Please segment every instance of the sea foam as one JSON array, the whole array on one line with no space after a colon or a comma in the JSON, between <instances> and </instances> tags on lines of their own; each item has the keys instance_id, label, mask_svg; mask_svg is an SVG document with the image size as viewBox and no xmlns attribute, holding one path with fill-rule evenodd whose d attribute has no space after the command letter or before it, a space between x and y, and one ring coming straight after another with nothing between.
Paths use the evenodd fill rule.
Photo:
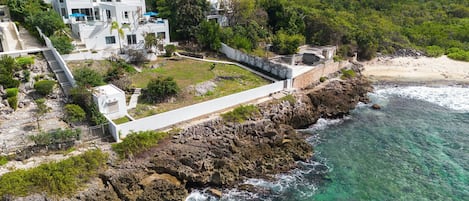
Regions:
<instances>
[{"instance_id":1,"label":"sea foam","mask_svg":"<svg viewBox=\"0 0 469 201\"><path fill-rule=\"evenodd\" d=\"M430 102L446 108L461 112L469 112L469 88L461 87L436 87L414 86L410 86L408 87L403 87L383 88L375 90L374 95L381 97L385 97L391 95L395 95L401 97L420 100Z\"/></svg>"}]
</instances>

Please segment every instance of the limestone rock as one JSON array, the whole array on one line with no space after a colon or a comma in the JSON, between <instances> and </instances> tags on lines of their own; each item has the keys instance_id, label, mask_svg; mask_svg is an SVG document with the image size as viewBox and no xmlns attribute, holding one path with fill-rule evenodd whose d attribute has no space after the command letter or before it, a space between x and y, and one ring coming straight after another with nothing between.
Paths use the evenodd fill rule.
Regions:
<instances>
[{"instance_id":1,"label":"limestone rock","mask_svg":"<svg viewBox=\"0 0 469 201\"><path fill-rule=\"evenodd\" d=\"M381 106L377 104L374 104L370 107L375 110L380 110L381 108Z\"/></svg>"}]
</instances>

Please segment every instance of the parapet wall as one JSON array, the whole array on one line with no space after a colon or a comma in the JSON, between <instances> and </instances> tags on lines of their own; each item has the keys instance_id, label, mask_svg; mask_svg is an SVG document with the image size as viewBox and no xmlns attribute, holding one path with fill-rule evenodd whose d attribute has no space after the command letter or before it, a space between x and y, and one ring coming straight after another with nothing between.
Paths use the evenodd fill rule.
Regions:
<instances>
[{"instance_id":1,"label":"parapet wall","mask_svg":"<svg viewBox=\"0 0 469 201\"><path fill-rule=\"evenodd\" d=\"M266 59L244 53L242 51L232 48L227 45L222 43L222 47L219 51L223 53L229 58L242 63L247 64L261 71L267 72L281 79L291 79L293 74L292 69L287 66L282 64L274 63Z\"/></svg>"},{"instance_id":2,"label":"parapet wall","mask_svg":"<svg viewBox=\"0 0 469 201\"><path fill-rule=\"evenodd\" d=\"M323 64L319 64L309 71L298 76L293 79L293 87L299 89L303 89L309 86L314 83L319 82L320 78L323 77L327 77L327 76L336 72L343 68L348 66L352 64L351 63L347 61L333 62L332 60L328 60L330 61L327 61Z\"/></svg>"}]
</instances>

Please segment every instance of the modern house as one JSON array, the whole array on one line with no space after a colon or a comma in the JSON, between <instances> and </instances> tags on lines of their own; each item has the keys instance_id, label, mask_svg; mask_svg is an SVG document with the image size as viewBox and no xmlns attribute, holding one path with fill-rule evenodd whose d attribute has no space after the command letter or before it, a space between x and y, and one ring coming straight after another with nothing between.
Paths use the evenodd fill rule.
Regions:
<instances>
[{"instance_id":1,"label":"modern house","mask_svg":"<svg viewBox=\"0 0 469 201\"><path fill-rule=\"evenodd\" d=\"M229 24L228 18L227 18L226 14L230 12L232 12L230 8L231 4L231 0L208 0L210 4L210 8L209 13L207 16L207 20L213 21L217 22L220 26L228 26Z\"/></svg>"},{"instance_id":2,"label":"modern house","mask_svg":"<svg viewBox=\"0 0 469 201\"><path fill-rule=\"evenodd\" d=\"M121 47L125 49L142 49L144 46L144 36L147 34L154 34L160 41L158 50L163 50L163 46L170 43L169 28L168 20L154 17L156 13L148 14L146 11L145 0L52 0L53 7L63 18L64 22L70 26L73 37L88 49L92 50L113 49ZM124 35L120 37L117 29L111 29L111 23L116 22L123 31Z\"/></svg>"}]
</instances>

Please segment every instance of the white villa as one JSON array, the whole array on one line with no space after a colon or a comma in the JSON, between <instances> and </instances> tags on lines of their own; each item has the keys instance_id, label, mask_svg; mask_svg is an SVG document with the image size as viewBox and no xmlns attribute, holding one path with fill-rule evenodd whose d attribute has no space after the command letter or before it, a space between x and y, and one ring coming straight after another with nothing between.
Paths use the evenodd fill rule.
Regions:
<instances>
[{"instance_id":1,"label":"white villa","mask_svg":"<svg viewBox=\"0 0 469 201\"><path fill-rule=\"evenodd\" d=\"M144 34L154 34L161 40L161 44L158 48L159 51L163 51L163 46L170 43L169 28L168 20L159 18L155 18L146 12L145 0L51 0L53 7L63 18L64 22L70 26L74 38L78 39L86 48L92 50L115 49L121 46L125 49L133 48L134 49L142 49L144 46ZM124 32L124 37L120 38L117 29L111 30L111 22L117 22Z\"/></svg>"},{"instance_id":2,"label":"white villa","mask_svg":"<svg viewBox=\"0 0 469 201\"><path fill-rule=\"evenodd\" d=\"M232 12L230 8L231 6L231 0L208 0L210 4L210 10L208 15L207 16L207 20L212 20L216 22L221 26L229 26L228 19L225 14L231 12Z\"/></svg>"}]
</instances>

